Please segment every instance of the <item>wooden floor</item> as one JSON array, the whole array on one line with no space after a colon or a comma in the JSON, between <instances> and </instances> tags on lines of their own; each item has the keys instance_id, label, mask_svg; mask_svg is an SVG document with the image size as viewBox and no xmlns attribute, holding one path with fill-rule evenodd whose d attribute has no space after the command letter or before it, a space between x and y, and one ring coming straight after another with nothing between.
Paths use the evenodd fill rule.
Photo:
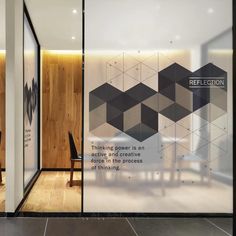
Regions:
<instances>
[{"instance_id":1,"label":"wooden floor","mask_svg":"<svg viewBox=\"0 0 236 236\"><path fill-rule=\"evenodd\" d=\"M5 185L6 187L5 182L5 172L2 172L3 181L1 185L0 183L0 212L5 212L5 193L6 189Z\"/></svg>"},{"instance_id":2,"label":"wooden floor","mask_svg":"<svg viewBox=\"0 0 236 236\"><path fill-rule=\"evenodd\" d=\"M38 179L26 200L23 205L21 209L22 212L81 212L81 173L76 171L74 174L74 186L69 188L69 182L70 172L57 171L45 171L40 174Z\"/></svg>"}]
</instances>

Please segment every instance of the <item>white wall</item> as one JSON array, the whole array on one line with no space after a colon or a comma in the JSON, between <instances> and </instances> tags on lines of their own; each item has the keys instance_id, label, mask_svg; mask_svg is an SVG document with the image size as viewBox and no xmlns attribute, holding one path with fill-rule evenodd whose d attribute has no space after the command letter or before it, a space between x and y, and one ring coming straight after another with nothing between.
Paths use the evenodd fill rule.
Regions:
<instances>
[{"instance_id":1,"label":"white wall","mask_svg":"<svg viewBox=\"0 0 236 236\"><path fill-rule=\"evenodd\" d=\"M23 197L23 0L7 0L6 3L6 75L6 158L6 167L7 171L6 178L6 212L14 212Z\"/></svg>"}]
</instances>

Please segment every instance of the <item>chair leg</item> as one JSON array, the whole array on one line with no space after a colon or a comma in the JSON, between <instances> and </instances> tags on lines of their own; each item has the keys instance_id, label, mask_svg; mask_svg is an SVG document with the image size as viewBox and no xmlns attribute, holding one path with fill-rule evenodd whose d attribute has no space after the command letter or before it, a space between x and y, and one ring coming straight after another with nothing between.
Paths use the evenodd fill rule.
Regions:
<instances>
[{"instance_id":1,"label":"chair leg","mask_svg":"<svg viewBox=\"0 0 236 236\"><path fill-rule=\"evenodd\" d=\"M204 173L205 175L204 168L204 164L202 163L200 163L200 170L201 174L200 179L201 184L205 183L204 182Z\"/></svg>"},{"instance_id":2,"label":"chair leg","mask_svg":"<svg viewBox=\"0 0 236 236\"><path fill-rule=\"evenodd\" d=\"M165 188L164 175L164 170L161 170L160 177L161 184L161 188L162 196L165 196L166 194Z\"/></svg>"},{"instance_id":3,"label":"chair leg","mask_svg":"<svg viewBox=\"0 0 236 236\"><path fill-rule=\"evenodd\" d=\"M208 179L208 186L211 187L211 170L209 169L211 169L208 163L207 173Z\"/></svg>"},{"instance_id":4,"label":"chair leg","mask_svg":"<svg viewBox=\"0 0 236 236\"><path fill-rule=\"evenodd\" d=\"M181 180L182 166L182 161L181 157L178 161L178 176L177 174L178 178L178 184L181 184Z\"/></svg>"},{"instance_id":5,"label":"chair leg","mask_svg":"<svg viewBox=\"0 0 236 236\"><path fill-rule=\"evenodd\" d=\"M73 185L73 178L74 166L74 162L75 161L71 160L71 164L70 177L70 187L74 186Z\"/></svg>"}]
</instances>

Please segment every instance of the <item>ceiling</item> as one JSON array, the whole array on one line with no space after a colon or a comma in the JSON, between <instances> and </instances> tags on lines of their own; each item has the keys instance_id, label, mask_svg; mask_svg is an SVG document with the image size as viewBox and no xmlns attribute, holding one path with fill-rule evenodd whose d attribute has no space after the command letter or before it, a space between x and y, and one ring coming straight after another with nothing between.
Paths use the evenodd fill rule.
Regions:
<instances>
[{"instance_id":1,"label":"ceiling","mask_svg":"<svg viewBox=\"0 0 236 236\"><path fill-rule=\"evenodd\" d=\"M35 30L42 48L53 50L81 50L82 40L81 36L82 34L82 0L25 0L26 4L34 26ZM75 15L72 11L76 8L77 12ZM72 39L73 36L76 39Z\"/></svg>"},{"instance_id":2,"label":"ceiling","mask_svg":"<svg viewBox=\"0 0 236 236\"><path fill-rule=\"evenodd\" d=\"M85 17L86 15L86 33L85 38L86 48L91 49L105 49L110 50L123 49L151 49L176 47L177 48L185 48L189 46L198 46L207 41L213 38L232 26L232 0L146 0L85 0L86 8ZM28 9L37 35L42 48L53 50L81 50L82 40L82 9L81 4L82 0L25 0ZM0 0L0 49L4 48L5 34L4 24L5 25L4 0ZM77 10L76 14L72 13L73 9Z\"/></svg>"}]
</instances>

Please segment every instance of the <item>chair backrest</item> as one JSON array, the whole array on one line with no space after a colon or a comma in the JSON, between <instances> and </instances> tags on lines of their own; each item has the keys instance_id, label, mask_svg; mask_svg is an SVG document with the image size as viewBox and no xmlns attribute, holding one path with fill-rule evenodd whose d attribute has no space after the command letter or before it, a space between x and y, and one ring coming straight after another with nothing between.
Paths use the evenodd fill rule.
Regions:
<instances>
[{"instance_id":1,"label":"chair backrest","mask_svg":"<svg viewBox=\"0 0 236 236\"><path fill-rule=\"evenodd\" d=\"M78 155L76 147L74 141L72 134L69 132L68 131L69 139L70 149L71 159L75 159L78 158Z\"/></svg>"}]
</instances>

